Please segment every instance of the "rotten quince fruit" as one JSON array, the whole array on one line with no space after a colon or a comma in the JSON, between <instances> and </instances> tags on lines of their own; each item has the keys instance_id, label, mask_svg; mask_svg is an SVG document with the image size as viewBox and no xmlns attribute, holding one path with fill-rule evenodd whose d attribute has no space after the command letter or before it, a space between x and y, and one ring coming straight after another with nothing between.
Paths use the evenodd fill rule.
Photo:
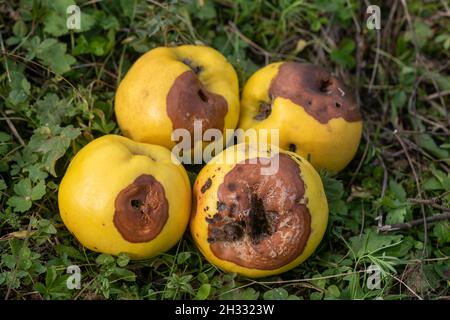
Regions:
<instances>
[{"instance_id":1,"label":"rotten quince fruit","mask_svg":"<svg viewBox=\"0 0 450 320\"><path fill-rule=\"evenodd\" d=\"M81 149L72 160L63 178L59 188L58 199L61 218L67 227L84 246L94 251L116 255L123 252L136 259L148 258L171 248L181 237L188 223L191 203L191 192L189 179L182 165L173 162L170 151L161 146L137 143L127 138L115 135L106 135L91 142Z\"/></svg>"},{"instance_id":2,"label":"rotten quince fruit","mask_svg":"<svg viewBox=\"0 0 450 320\"><path fill-rule=\"evenodd\" d=\"M315 65L290 62L280 62L267 65L252 75L243 89L239 127L243 129L279 129L279 147L295 152L310 161L316 169L325 169L332 173L342 170L353 158L359 145L362 131L362 122L359 109L352 95L340 79L333 76L323 68Z\"/></svg>"},{"instance_id":3,"label":"rotten quince fruit","mask_svg":"<svg viewBox=\"0 0 450 320\"><path fill-rule=\"evenodd\" d=\"M217 129L223 133L225 129L235 129L239 116L239 97L238 80L235 70L222 54L210 47L197 45L184 45L177 47L161 47L151 50L139 58L132 66L120 84L115 97L115 111L118 123L124 135L136 141L161 145L171 149L182 139L178 136L172 137L172 133L177 129L186 129L191 138L189 142L192 149L198 142L200 147L204 147L207 143L202 143L203 133L209 129ZM196 121L201 127L200 136L194 140L194 125ZM221 145L221 150L225 142L223 137L214 143Z\"/></svg>"},{"instance_id":4,"label":"rotten quince fruit","mask_svg":"<svg viewBox=\"0 0 450 320\"><path fill-rule=\"evenodd\" d=\"M260 277L278 274L293 268L309 257L319 244L327 227L328 213L328 206L320 176L308 161L294 153L281 150L275 152L268 150L257 150L253 145L239 144L228 148L211 160L199 173L194 186L194 203L190 224L191 233L199 249L210 262L228 272L233 272L250 277Z\"/></svg>"}]
</instances>

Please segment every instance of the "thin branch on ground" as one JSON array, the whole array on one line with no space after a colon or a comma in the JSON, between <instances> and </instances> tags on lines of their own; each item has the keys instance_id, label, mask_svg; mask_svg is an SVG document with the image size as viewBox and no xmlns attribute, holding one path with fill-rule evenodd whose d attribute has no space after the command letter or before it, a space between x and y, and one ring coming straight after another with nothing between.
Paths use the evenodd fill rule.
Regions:
<instances>
[{"instance_id":1,"label":"thin branch on ground","mask_svg":"<svg viewBox=\"0 0 450 320\"><path fill-rule=\"evenodd\" d=\"M6 122L11 132L18 141L22 146L25 146L25 143L23 139L20 135L12 121L10 119L2 110L1 113L3 117L3 118Z\"/></svg>"},{"instance_id":2,"label":"thin branch on ground","mask_svg":"<svg viewBox=\"0 0 450 320\"><path fill-rule=\"evenodd\" d=\"M424 224L424 219L416 219L418 220L413 220L409 222L396 224L384 225L381 228L377 229L381 232L388 232L409 229L416 226ZM445 213L431 216L426 218L426 224L450 219L450 211Z\"/></svg>"},{"instance_id":3,"label":"thin branch on ground","mask_svg":"<svg viewBox=\"0 0 450 320\"><path fill-rule=\"evenodd\" d=\"M433 198L434 199L421 199L411 198L407 200L411 202L412 203L419 204L428 205L436 209L446 212L450 212L450 208L448 207L443 206L437 203L437 199Z\"/></svg>"}]
</instances>

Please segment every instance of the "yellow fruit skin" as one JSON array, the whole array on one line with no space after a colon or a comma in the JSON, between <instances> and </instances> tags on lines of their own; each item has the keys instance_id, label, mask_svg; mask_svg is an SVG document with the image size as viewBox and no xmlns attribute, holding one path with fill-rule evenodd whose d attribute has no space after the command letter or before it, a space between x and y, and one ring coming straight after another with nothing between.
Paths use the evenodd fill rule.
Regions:
<instances>
[{"instance_id":1,"label":"yellow fruit skin","mask_svg":"<svg viewBox=\"0 0 450 320\"><path fill-rule=\"evenodd\" d=\"M239 118L239 92L237 75L234 69L224 56L214 49L206 46L192 45L184 45L177 47L161 47L151 50L142 56L135 62L119 85L115 99L115 111L118 123L124 135L136 141L161 145L171 149L176 145L171 139L173 128L171 120L167 114L166 99L169 91L177 77L191 69L181 61L187 58L195 64L203 67L203 71L199 73L198 77L208 91L221 95L227 101L228 109L224 123L224 129L235 129ZM223 138L219 143L224 143Z\"/></svg>"},{"instance_id":2,"label":"yellow fruit skin","mask_svg":"<svg viewBox=\"0 0 450 320\"><path fill-rule=\"evenodd\" d=\"M67 227L83 245L91 250L116 255L122 252L129 254L131 258L142 259L151 257L169 249L180 239L188 224L191 201L191 191L188 177L183 167L172 163L171 154L167 149L159 146L133 142L127 138L115 135L106 135L91 142L81 149L72 160L60 185L58 195L58 201L61 218ZM164 187L165 195L169 204L169 218L161 231L152 241L140 243L132 243L125 240L118 231L113 222L113 218L115 210L115 199L119 192L131 184L141 174L150 174Z\"/></svg>"},{"instance_id":3,"label":"yellow fruit skin","mask_svg":"<svg viewBox=\"0 0 450 320\"><path fill-rule=\"evenodd\" d=\"M208 225L206 218L211 218L216 213L217 201L217 192L219 187L222 183L226 174L234 168L235 164L250 159L257 157L269 157L267 152L258 150L251 145L247 145L247 151L240 147L242 144L229 147L220 154L213 158L200 172L195 182L193 190L194 204L190 222L190 230L193 238L197 246L202 253L211 263L228 272L234 272L247 277L256 278L269 276L279 274L287 271L295 267L304 261L312 254L319 244L326 230L328 219L328 205L320 176L310 163L303 159L299 160L300 157L291 152L280 150L280 152L290 155L293 160L299 165L301 174L305 187L305 199L308 199L307 204L311 218L311 233L306 245L301 255L288 264L280 268L271 270L263 270L246 268L229 261L219 259L213 253L207 240L208 236ZM206 192L202 193L201 188L209 177L213 180L210 188ZM235 162L231 164L223 160L225 156L227 160L235 158Z\"/></svg>"},{"instance_id":4,"label":"yellow fruit skin","mask_svg":"<svg viewBox=\"0 0 450 320\"><path fill-rule=\"evenodd\" d=\"M324 125L307 113L302 106L297 105L288 99L277 97L273 103L272 111L269 117L261 121L253 119L258 112L261 101L269 101L269 90L272 80L277 74L282 63L272 63L254 73L244 87L242 95L240 121L238 127L244 129L254 128L258 131L262 129L279 129L279 147L288 150L291 143L297 146L296 153L309 160L316 169L324 169L332 173L336 173L343 169L353 158L358 148L362 132L362 121L348 122L343 118L334 118Z\"/></svg>"}]
</instances>

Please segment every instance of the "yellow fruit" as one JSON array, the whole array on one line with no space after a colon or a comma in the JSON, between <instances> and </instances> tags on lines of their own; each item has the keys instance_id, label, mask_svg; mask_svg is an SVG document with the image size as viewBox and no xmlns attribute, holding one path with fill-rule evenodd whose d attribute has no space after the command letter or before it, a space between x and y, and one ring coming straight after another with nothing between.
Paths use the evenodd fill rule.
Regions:
<instances>
[{"instance_id":1,"label":"yellow fruit","mask_svg":"<svg viewBox=\"0 0 450 320\"><path fill-rule=\"evenodd\" d=\"M239 116L239 92L236 72L224 56L214 49L206 46L192 45L184 45L177 47L161 47L151 50L139 58L133 65L121 82L115 97L115 111L118 123L124 135L136 141L161 145L171 150L176 144L172 139L171 135L174 129L185 129L194 137L194 120L202 121L202 133L209 129L217 129L223 132L227 129L235 129ZM223 148L224 138L216 141ZM204 145L199 141L200 147Z\"/></svg>"},{"instance_id":2,"label":"yellow fruit","mask_svg":"<svg viewBox=\"0 0 450 320\"><path fill-rule=\"evenodd\" d=\"M195 183L193 192L194 202L190 224L191 233L199 249L209 261L223 270L251 277L261 277L279 274L295 267L309 257L320 243L326 229L328 217L328 206L320 176L306 160L294 153L280 150L271 154L267 151L257 150L252 145L240 144L228 148L211 160L200 172Z\"/></svg>"},{"instance_id":3,"label":"yellow fruit","mask_svg":"<svg viewBox=\"0 0 450 320\"><path fill-rule=\"evenodd\" d=\"M134 142L127 138L115 135L106 135L91 142L81 149L72 160L59 187L58 199L60 214L65 225L84 246L95 251L116 255L122 252L129 254L131 258L138 259L149 258L171 248L181 237L188 223L191 203L191 191L187 174L182 166L172 162L170 152L164 147Z\"/></svg>"},{"instance_id":4,"label":"yellow fruit","mask_svg":"<svg viewBox=\"0 0 450 320\"><path fill-rule=\"evenodd\" d=\"M341 170L353 159L359 145L362 131L362 122L360 113L354 99L342 82L322 68L314 65L289 62L281 62L267 65L252 75L243 89L239 127L243 129L279 129L279 147L284 149L293 151L310 161L316 169L326 169L333 174Z\"/></svg>"}]
</instances>

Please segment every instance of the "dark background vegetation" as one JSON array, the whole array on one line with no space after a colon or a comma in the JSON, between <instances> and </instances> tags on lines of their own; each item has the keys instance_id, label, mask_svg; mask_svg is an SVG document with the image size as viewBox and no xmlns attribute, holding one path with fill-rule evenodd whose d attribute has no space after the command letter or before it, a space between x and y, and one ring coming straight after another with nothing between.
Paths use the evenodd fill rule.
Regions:
<instances>
[{"instance_id":1,"label":"dark background vegetation","mask_svg":"<svg viewBox=\"0 0 450 320\"><path fill-rule=\"evenodd\" d=\"M450 121L449 112L450 14L448 1L357 1L351 0L285 1L127 1L76 1L82 10L81 31L68 31L66 27L66 8L73 0L2 1L0 6L0 296L10 299L372 299L449 299L450 233L448 219L450 195ZM365 122L363 139L356 157L346 170L334 177L324 177L330 208L330 220L327 233L319 248L309 260L288 273L256 281L221 272L201 257L188 234L169 252L148 261L130 261L126 255L114 257L85 250L70 234L59 218L57 203L58 184L72 156L84 145L96 137L110 133L119 133L113 111L114 91L134 60L152 47L202 42L221 51L237 69L241 85L258 68L270 62L284 60L307 61L325 66L344 79L357 95ZM381 30L367 30L365 10L370 3L381 6ZM68 290L66 267L73 264L80 265L82 272L82 289ZM369 264L381 268L381 289L370 290L366 286ZM414 227L402 225L395 231L395 224L418 220ZM422 220L437 215L441 221Z\"/></svg>"}]
</instances>

